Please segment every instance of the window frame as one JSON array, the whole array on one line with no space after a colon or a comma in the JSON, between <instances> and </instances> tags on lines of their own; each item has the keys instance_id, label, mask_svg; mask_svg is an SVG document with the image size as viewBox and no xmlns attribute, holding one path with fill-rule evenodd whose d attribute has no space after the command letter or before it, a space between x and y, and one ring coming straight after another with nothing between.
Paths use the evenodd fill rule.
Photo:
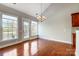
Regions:
<instances>
[{"instance_id":1,"label":"window frame","mask_svg":"<svg viewBox=\"0 0 79 59\"><path fill-rule=\"evenodd\" d=\"M31 20L31 36L37 36L38 34L38 22L37 21ZM32 33L32 22L35 22L36 24L36 29L35 29L37 33L33 34L35 33ZM35 31L34 30L34 32L35 32Z\"/></svg>"},{"instance_id":2,"label":"window frame","mask_svg":"<svg viewBox=\"0 0 79 59\"><path fill-rule=\"evenodd\" d=\"M22 17L23 22L22 20L23 28L23 39L27 39L27 41L30 36L30 30L29 32L30 26L30 20L29 22L30 19L24 17L23 19ZM28 30L27 33L28 31L28 36L24 37L24 22L27 22L28 24Z\"/></svg>"},{"instance_id":3,"label":"window frame","mask_svg":"<svg viewBox=\"0 0 79 59\"><path fill-rule=\"evenodd\" d=\"M15 40L19 38L18 33L19 35L18 30L18 16L7 13L1 13L1 21L2 23L1 22L2 27L1 25L2 30L1 35L2 33L2 37L1 41L6 41L11 40ZM6 27L3 27L3 23L2 19L12 20L13 21L17 21L17 23L15 24L17 24L15 28L16 28L16 31L15 31L17 34L17 38L7 39L3 39L3 32L4 34L3 29L4 28ZM16 17L17 20L16 20L5 18L2 17L4 15L8 15L9 16ZM15 27L10 27L13 29ZM11 32L14 33L14 31ZM9 31L8 34L9 36ZM7 26L6 28L8 28Z\"/></svg>"}]
</instances>

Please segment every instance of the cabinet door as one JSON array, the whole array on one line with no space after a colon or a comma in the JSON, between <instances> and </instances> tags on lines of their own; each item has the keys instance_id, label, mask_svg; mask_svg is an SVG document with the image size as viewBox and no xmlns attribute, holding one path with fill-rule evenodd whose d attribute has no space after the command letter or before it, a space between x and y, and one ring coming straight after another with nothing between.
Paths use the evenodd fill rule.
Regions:
<instances>
[{"instance_id":1,"label":"cabinet door","mask_svg":"<svg viewBox=\"0 0 79 59\"><path fill-rule=\"evenodd\" d=\"M79 27L79 14L75 14L73 15L72 16L72 27Z\"/></svg>"}]
</instances>

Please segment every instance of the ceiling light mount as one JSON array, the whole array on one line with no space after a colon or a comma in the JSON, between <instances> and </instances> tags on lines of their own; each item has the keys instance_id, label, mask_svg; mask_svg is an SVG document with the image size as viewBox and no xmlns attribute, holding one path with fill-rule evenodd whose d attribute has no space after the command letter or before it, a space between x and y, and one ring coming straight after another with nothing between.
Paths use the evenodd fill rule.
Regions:
<instances>
[{"instance_id":1,"label":"ceiling light mount","mask_svg":"<svg viewBox=\"0 0 79 59\"><path fill-rule=\"evenodd\" d=\"M17 3L11 3L15 5Z\"/></svg>"}]
</instances>

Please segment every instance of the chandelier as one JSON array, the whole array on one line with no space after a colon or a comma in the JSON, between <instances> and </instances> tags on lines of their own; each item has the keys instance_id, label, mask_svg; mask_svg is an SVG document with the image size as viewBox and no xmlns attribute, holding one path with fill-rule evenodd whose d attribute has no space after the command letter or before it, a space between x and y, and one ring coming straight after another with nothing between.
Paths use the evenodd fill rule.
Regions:
<instances>
[{"instance_id":1,"label":"chandelier","mask_svg":"<svg viewBox=\"0 0 79 59\"><path fill-rule=\"evenodd\" d=\"M36 17L38 21L42 22L48 18L42 14L42 6L43 8L42 2L40 6L41 10L41 14L40 16L37 12L36 15Z\"/></svg>"},{"instance_id":2,"label":"chandelier","mask_svg":"<svg viewBox=\"0 0 79 59\"><path fill-rule=\"evenodd\" d=\"M37 20L42 22L47 19L47 17L43 15L36 15Z\"/></svg>"}]
</instances>

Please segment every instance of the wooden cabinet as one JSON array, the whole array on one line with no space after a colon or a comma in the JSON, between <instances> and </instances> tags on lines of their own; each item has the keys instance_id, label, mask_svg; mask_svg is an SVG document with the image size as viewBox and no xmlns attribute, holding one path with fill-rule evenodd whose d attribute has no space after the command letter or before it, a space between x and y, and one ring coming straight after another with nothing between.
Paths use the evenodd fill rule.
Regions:
<instances>
[{"instance_id":1,"label":"wooden cabinet","mask_svg":"<svg viewBox=\"0 0 79 59\"><path fill-rule=\"evenodd\" d=\"M73 14L72 15L72 27L79 27L79 13L75 13Z\"/></svg>"},{"instance_id":2,"label":"wooden cabinet","mask_svg":"<svg viewBox=\"0 0 79 59\"><path fill-rule=\"evenodd\" d=\"M73 37L73 47L76 48L76 33L72 33Z\"/></svg>"}]
</instances>

